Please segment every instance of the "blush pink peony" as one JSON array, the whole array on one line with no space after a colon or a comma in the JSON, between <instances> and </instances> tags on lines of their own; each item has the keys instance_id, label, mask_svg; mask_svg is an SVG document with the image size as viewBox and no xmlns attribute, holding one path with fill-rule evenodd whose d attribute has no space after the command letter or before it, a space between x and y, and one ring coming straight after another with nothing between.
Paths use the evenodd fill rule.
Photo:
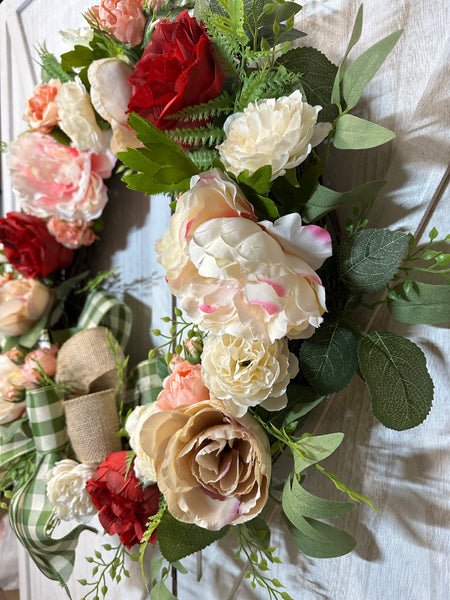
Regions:
<instances>
[{"instance_id":1,"label":"blush pink peony","mask_svg":"<svg viewBox=\"0 0 450 600\"><path fill-rule=\"evenodd\" d=\"M78 249L82 246L89 246L95 241L96 237L94 233L90 228L93 223L91 220L86 222L81 220L75 221L66 221L51 217L47 223L47 229L55 238L58 242L68 248L74 249Z\"/></svg>"},{"instance_id":2,"label":"blush pink peony","mask_svg":"<svg viewBox=\"0 0 450 600\"><path fill-rule=\"evenodd\" d=\"M285 336L296 338L309 338L322 321L322 315L325 310L325 291L316 271L331 253L331 237L325 229L312 225L303 227L300 215L296 213L284 216L273 223L266 221L257 224L251 217L251 211L242 209L248 204L238 187L225 176L214 169L193 180L191 189L181 196L164 238L157 246L163 266L167 269L167 280L173 294L180 299L180 306L201 329L220 335L227 333L234 336L249 339L255 338L270 343ZM239 198L242 214L238 214L230 208L227 215L222 209L225 189L228 197Z\"/></svg>"},{"instance_id":3,"label":"blush pink peony","mask_svg":"<svg viewBox=\"0 0 450 600\"><path fill-rule=\"evenodd\" d=\"M101 27L113 35L118 40L122 42L131 44L133 46L140 44L142 42L144 30L147 20L142 8L142 0L101 0L100 4L92 7L91 11L96 17Z\"/></svg>"},{"instance_id":4,"label":"blush pink peony","mask_svg":"<svg viewBox=\"0 0 450 600\"><path fill-rule=\"evenodd\" d=\"M50 136L36 132L31 132L18 137L10 146L10 169L14 190L22 208L26 213L45 219L53 216L59 219L70 221L82 220L88 221L99 217L108 199L107 189L102 179L110 176L115 161L108 154L94 154L89 151L80 151L75 148L62 145Z\"/></svg>"},{"instance_id":5,"label":"blush pink peony","mask_svg":"<svg viewBox=\"0 0 450 600\"><path fill-rule=\"evenodd\" d=\"M208 400L210 396L209 392L202 380L200 364L194 365L185 360L172 361L173 372L163 381L163 389L158 396L157 403L158 408L162 410L172 410L182 405L190 405L204 400Z\"/></svg>"}]
</instances>

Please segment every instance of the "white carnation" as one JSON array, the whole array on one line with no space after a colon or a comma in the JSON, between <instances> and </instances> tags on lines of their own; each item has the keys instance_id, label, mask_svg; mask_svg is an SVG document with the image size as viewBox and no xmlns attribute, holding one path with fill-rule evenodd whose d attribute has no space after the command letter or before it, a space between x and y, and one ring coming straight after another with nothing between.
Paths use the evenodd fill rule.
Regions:
<instances>
[{"instance_id":1,"label":"white carnation","mask_svg":"<svg viewBox=\"0 0 450 600\"><path fill-rule=\"evenodd\" d=\"M156 482L156 475L154 461L147 453L143 451L140 438L142 427L146 420L152 415L159 411L158 407L155 402L148 405L136 407L127 419L125 427L130 437L129 442L136 455L134 463L134 470L136 477L142 481L146 485L151 484Z\"/></svg>"},{"instance_id":2,"label":"white carnation","mask_svg":"<svg viewBox=\"0 0 450 600\"><path fill-rule=\"evenodd\" d=\"M266 99L249 104L243 111L229 116L223 125L227 139L218 148L221 159L227 170L237 176L247 169L251 175L264 165L272 166L272 180L285 174L286 170L297 166L304 161L314 147L326 137L331 129L331 123L317 123L317 116L322 107L310 105L302 100L301 92L296 90L290 96Z\"/></svg>"},{"instance_id":3,"label":"white carnation","mask_svg":"<svg viewBox=\"0 0 450 600\"><path fill-rule=\"evenodd\" d=\"M54 506L56 516L62 520L83 520L87 517L96 513L97 511L86 488L86 483L94 474L96 467L93 465L83 464L70 459L64 459L55 464L49 471L46 476L47 486L47 495L49 500Z\"/></svg>"},{"instance_id":4,"label":"white carnation","mask_svg":"<svg viewBox=\"0 0 450 600\"><path fill-rule=\"evenodd\" d=\"M228 334L222 335L210 335L205 339L202 357L202 378L213 396L222 400L227 408L234 416L239 417L243 416L249 407L260 405L269 410L279 410L285 407L287 402L286 389L291 378L298 373L298 362L295 356L289 353L287 341L283 339L270 344L254 339L243 339Z\"/></svg>"},{"instance_id":5,"label":"white carnation","mask_svg":"<svg viewBox=\"0 0 450 600\"><path fill-rule=\"evenodd\" d=\"M95 115L90 99L90 97L84 86L78 77L74 82L67 82L62 84L56 98L56 102L58 106L59 124L60 127L72 141L74 147L81 151L89 150L95 153L105 152L109 146L109 135L102 131L96 122Z\"/></svg>"}]
</instances>

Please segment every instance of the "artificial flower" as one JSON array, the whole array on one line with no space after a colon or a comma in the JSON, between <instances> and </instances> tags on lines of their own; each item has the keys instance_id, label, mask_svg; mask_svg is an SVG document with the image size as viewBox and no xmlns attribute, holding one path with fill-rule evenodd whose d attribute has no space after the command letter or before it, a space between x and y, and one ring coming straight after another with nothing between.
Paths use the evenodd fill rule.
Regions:
<instances>
[{"instance_id":1,"label":"artificial flower","mask_svg":"<svg viewBox=\"0 0 450 600\"><path fill-rule=\"evenodd\" d=\"M23 398L25 389L30 389L34 387L24 376L19 365L13 360L15 354L10 352L6 354L0 354L0 426L9 423L17 419L24 413L26 406Z\"/></svg>"},{"instance_id":2,"label":"artificial flower","mask_svg":"<svg viewBox=\"0 0 450 600\"><path fill-rule=\"evenodd\" d=\"M101 28L111 34L119 41L135 46L141 43L143 38L143 34L147 19L142 9L143 0L101 0L100 4L93 6L90 10L96 18Z\"/></svg>"},{"instance_id":3,"label":"artificial flower","mask_svg":"<svg viewBox=\"0 0 450 600\"><path fill-rule=\"evenodd\" d=\"M218 96L222 89L225 79L224 70L214 55L211 43L205 28L185 10L177 18L174 23L164 19L157 23L150 41L136 66L130 81L133 86L133 93L128 106L129 112L135 112L150 121L160 129L165 130L180 127L186 127L186 123L177 119L167 118L187 107L206 102Z\"/></svg>"},{"instance_id":4,"label":"artificial flower","mask_svg":"<svg viewBox=\"0 0 450 600\"><path fill-rule=\"evenodd\" d=\"M39 365L41 367L47 376L51 377L55 376L57 363L56 356L58 348L55 344L50 347L44 348L39 348L30 352L26 355L24 363L21 368L22 373L29 382L38 384L41 381Z\"/></svg>"},{"instance_id":5,"label":"artificial flower","mask_svg":"<svg viewBox=\"0 0 450 600\"><path fill-rule=\"evenodd\" d=\"M226 525L243 523L255 517L263 508L267 500L271 471L271 458L268 438L256 420L248 414L238 420L229 415L220 401L213 399L191 405L183 405L172 411L161 411L149 417L141 429L141 446L154 459L158 485L168 504L169 511L176 519L212 530L218 530Z\"/></svg>"},{"instance_id":6,"label":"artificial flower","mask_svg":"<svg viewBox=\"0 0 450 600\"><path fill-rule=\"evenodd\" d=\"M75 46L79 45L88 47L93 38L94 33L92 28L88 27L81 27L83 28L73 29L60 30L59 33L61 37L73 50Z\"/></svg>"},{"instance_id":7,"label":"artificial flower","mask_svg":"<svg viewBox=\"0 0 450 600\"><path fill-rule=\"evenodd\" d=\"M51 300L49 291L47 287L34 279L10 279L0 286L0 333L9 336L15 336L24 334L38 322L48 309Z\"/></svg>"},{"instance_id":8,"label":"artificial flower","mask_svg":"<svg viewBox=\"0 0 450 600\"><path fill-rule=\"evenodd\" d=\"M100 522L109 535L118 534L120 540L128 549L140 542L145 531L148 518L158 512L160 491L156 485L149 485L144 488L139 480L135 476L132 469L128 470L126 461L127 457L127 451L111 453L97 468L92 478L87 481L86 488L99 512L98 514ZM153 544L156 540L156 530L149 539Z\"/></svg>"},{"instance_id":9,"label":"artificial flower","mask_svg":"<svg viewBox=\"0 0 450 600\"><path fill-rule=\"evenodd\" d=\"M105 151L109 144L109 136L98 126L93 108L90 100L90 96L79 78L74 81L66 82L62 84L56 99L59 115L59 126L71 140L74 147L80 151L89 151L97 154Z\"/></svg>"},{"instance_id":10,"label":"artificial flower","mask_svg":"<svg viewBox=\"0 0 450 600\"><path fill-rule=\"evenodd\" d=\"M156 474L153 459L143 451L140 441L140 435L142 426L148 417L159 410L156 401L150 404L142 406L137 406L130 414L127 418L125 426L127 432L129 436L129 442L132 449L136 454L133 466L136 477L146 485L156 482Z\"/></svg>"},{"instance_id":11,"label":"artificial flower","mask_svg":"<svg viewBox=\"0 0 450 600\"><path fill-rule=\"evenodd\" d=\"M56 97L61 87L61 82L57 79L52 79L47 83L43 83L35 87L33 97L28 100L25 113L23 119L29 123L30 127L43 133L48 133L54 126L58 124L58 106L56 102Z\"/></svg>"},{"instance_id":12,"label":"artificial flower","mask_svg":"<svg viewBox=\"0 0 450 600\"><path fill-rule=\"evenodd\" d=\"M88 150L82 151L60 144L50 136L35 132L31 132L20 136L10 144L10 172L15 193L22 208L25 212L44 219L54 216L59 219L70 221L82 220L88 221L99 217L108 199L107 189L102 179L110 176L115 160L106 153L94 153Z\"/></svg>"},{"instance_id":13,"label":"artificial flower","mask_svg":"<svg viewBox=\"0 0 450 600\"><path fill-rule=\"evenodd\" d=\"M256 338L270 343L285 336L296 338L309 338L322 321L322 315L325 310L325 291L320 279L315 271L331 253L331 237L325 229L312 225L303 227L300 215L296 213L284 216L274 223L266 222L257 223L247 216L222 216L219 210L216 216L214 198L223 194L223 177L218 177L214 170L192 180L193 187L178 199L177 208L162 242L157 243L157 250L167 271L167 280L172 293L180 299L180 306L201 329L218 334L226 333L248 339ZM209 200L204 209L197 196ZM198 208L194 214L190 207L194 202ZM192 214L192 223L184 218ZM242 192L236 191L234 195L241 196ZM238 188L230 181L229 185Z\"/></svg>"},{"instance_id":14,"label":"artificial flower","mask_svg":"<svg viewBox=\"0 0 450 600\"><path fill-rule=\"evenodd\" d=\"M32 215L16 212L9 212L6 217L0 219L0 240L4 246L4 252L11 265L23 276L29 278L43 278L57 269L69 266L73 258L73 251L59 244L52 235L48 232L45 221Z\"/></svg>"},{"instance_id":15,"label":"artificial flower","mask_svg":"<svg viewBox=\"0 0 450 600\"><path fill-rule=\"evenodd\" d=\"M47 496L50 502L54 507L56 517L62 520L82 520L96 513L96 509L86 488L86 483L89 478L93 476L96 466L80 463L70 459L63 459L55 464L47 473L45 479L47 483Z\"/></svg>"},{"instance_id":16,"label":"artificial flower","mask_svg":"<svg viewBox=\"0 0 450 600\"><path fill-rule=\"evenodd\" d=\"M93 224L93 221L85 221L81 220L75 221L67 221L51 217L47 222L47 229L52 234L59 243L68 248L74 249L78 249L82 246L89 246L95 241L96 237L94 233L90 228Z\"/></svg>"},{"instance_id":17,"label":"artificial flower","mask_svg":"<svg viewBox=\"0 0 450 600\"><path fill-rule=\"evenodd\" d=\"M184 404L193 404L197 402L209 399L209 392L202 380L200 364L193 365L186 360L173 363L173 372L163 381L163 390L159 393L157 401L158 408L162 410L170 410Z\"/></svg>"},{"instance_id":18,"label":"artificial flower","mask_svg":"<svg viewBox=\"0 0 450 600\"><path fill-rule=\"evenodd\" d=\"M115 154L128 148L135 148L141 145L135 134L127 125L128 116L127 109L133 88L128 81L133 72L132 67L123 60L115 58L104 58L92 62L88 70L88 77L91 87L90 92L92 104L99 115L110 123L112 131L111 146L111 151Z\"/></svg>"},{"instance_id":19,"label":"artificial flower","mask_svg":"<svg viewBox=\"0 0 450 600\"><path fill-rule=\"evenodd\" d=\"M249 407L260 405L268 410L279 410L285 407L287 403L286 389L289 382L298 372L298 362L295 356L289 352L287 340L275 340L271 345L257 339L247 340L226 334L221 336L209 334L204 342L201 367L203 380L213 396L223 401L226 408L233 416L242 417Z\"/></svg>"},{"instance_id":20,"label":"artificial flower","mask_svg":"<svg viewBox=\"0 0 450 600\"><path fill-rule=\"evenodd\" d=\"M226 139L218 148L222 162L227 170L237 176L247 169L250 175L265 165L270 165L272 169L272 180L285 174L286 170L297 166L303 162L314 147L326 137L331 129L331 123L317 123L317 116L322 107L310 105L302 100L301 92L297 90L287 97L271 98L251 103L242 112L229 115L224 124Z\"/></svg>"}]
</instances>

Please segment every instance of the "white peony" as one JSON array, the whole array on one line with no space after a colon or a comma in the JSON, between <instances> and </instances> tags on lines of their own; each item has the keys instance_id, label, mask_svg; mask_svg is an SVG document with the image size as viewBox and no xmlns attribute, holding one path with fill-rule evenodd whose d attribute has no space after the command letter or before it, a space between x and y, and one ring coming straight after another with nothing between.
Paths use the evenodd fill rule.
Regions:
<instances>
[{"instance_id":1,"label":"white peony","mask_svg":"<svg viewBox=\"0 0 450 600\"><path fill-rule=\"evenodd\" d=\"M49 500L54 506L56 516L62 520L83 520L87 517L96 514L97 510L92 502L91 498L85 487L87 480L92 477L96 469L95 465L91 465L80 463L70 459L65 459L56 463L48 472L46 477L47 485L47 495Z\"/></svg>"},{"instance_id":2,"label":"white peony","mask_svg":"<svg viewBox=\"0 0 450 600\"><path fill-rule=\"evenodd\" d=\"M286 389L290 380L298 373L298 360L289 351L286 339L278 340L271 344L255 339L244 339L226 334L221 336L215 335L208 335L204 343L202 358L202 377L211 394L222 401L233 416L240 417L244 415L249 407L260 405L268 410L279 410L285 407L287 403Z\"/></svg>"},{"instance_id":3,"label":"white peony","mask_svg":"<svg viewBox=\"0 0 450 600\"><path fill-rule=\"evenodd\" d=\"M134 470L136 477L142 481L146 485L151 484L156 482L156 473L153 459L147 453L143 451L141 444L140 437L142 426L149 417L159 411L156 402L151 404L142 406L137 406L129 416L128 416L125 427L130 437L129 444L136 454L134 465Z\"/></svg>"},{"instance_id":4,"label":"white peony","mask_svg":"<svg viewBox=\"0 0 450 600\"><path fill-rule=\"evenodd\" d=\"M331 123L317 123L317 116L322 107L310 105L302 100L301 92L296 90L290 96L266 99L249 104L243 111L229 116L225 122L224 129L227 139L218 148L221 159L227 170L237 176L247 169L250 175L265 165L272 166L272 180L285 174L286 170L297 166L305 160L312 148L320 143L328 134L331 129Z\"/></svg>"},{"instance_id":5,"label":"white peony","mask_svg":"<svg viewBox=\"0 0 450 600\"><path fill-rule=\"evenodd\" d=\"M67 82L62 84L56 98L56 102L58 106L59 124L60 127L72 141L74 147L81 151L89 150L95 153L106 152L109 146L109 134L101 130L96 121L95 114L90 99L90 97L79 77L73 82Z\"/></svg>"}]
</instances>

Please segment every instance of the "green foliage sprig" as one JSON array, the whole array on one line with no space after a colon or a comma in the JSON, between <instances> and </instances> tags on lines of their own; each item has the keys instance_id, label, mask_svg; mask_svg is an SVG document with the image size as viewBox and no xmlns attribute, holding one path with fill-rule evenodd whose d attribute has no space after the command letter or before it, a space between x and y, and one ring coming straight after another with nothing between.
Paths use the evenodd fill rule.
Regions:
<instances>
[{"instance_id":1,"label":"green foliage sprig","mask_svg":"<svg viewBox=\"0 0 450 600\"><path fill-rule=\"evenodd\" d=\"M201 332L198 326L189 321L184 318L183 313L177 306L174 310L175 318L167 316L162 318L162 322L171 323L169 330L169 335L163 334L160 329L152 329L151 331L154 336L165 338L167 341L153 349L149 351L148 358L153 359L159 351L165 350L164 358L167 365L172 359L174 353L180 355L184 350L186 360L198 362L198 357L194 357L188 352L184 342L185 337L201 346L205 334Z\"/></svg>"}]
</instances>

